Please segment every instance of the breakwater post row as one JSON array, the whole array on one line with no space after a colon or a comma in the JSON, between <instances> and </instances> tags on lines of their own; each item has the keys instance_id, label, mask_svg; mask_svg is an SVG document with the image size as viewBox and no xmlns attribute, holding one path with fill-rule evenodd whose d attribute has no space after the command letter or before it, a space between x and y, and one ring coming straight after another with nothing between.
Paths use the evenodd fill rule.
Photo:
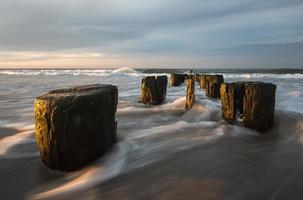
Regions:
<instances>
[{"instance_id":1,"label":"breakwater post row","mask_svg":"<svg viewBox=\"0 0 303 200\"><path fill-rule=\"evenodd\" d=\"M118 100L118 91L116 86L100 84L96 84L51 91L44 95L37 97L35 101L35 118L36 140L40 154L41 159L44 165L52 169L67 171L71 171L79 169L96 159L107 151L116 141L116 135L117 123L115 117ZM249 128L264 132L268 130L272 127L274 120L274 113L276 85L270 83L258 82L247 82L225 83L222 75L198 75L172 74L170 82L171 86L181 85L186 79L186 103L185 108L188 110L192 108L195 102L195 80L199 83L201 89L205 89L206 96L213 98L220 98L222 107L222 116L228 123L233 124L241 116L245 126ZM167 76L148 76L142 79L141 86L141 96L139 101L145 104L156 105L162 104L166 100L167 86Z\"/></svg>"},{"instance_id":2,"label":"breakwater post row","mask_svg":"<svg viewBox=\"0 0 303 200\"><path fill-rule=\"evenodd\" d=\"M234 124L235 122L240 120L243 121L245 127L256 130L260 132L266 132L272 127L274 120L275 96L276 89L276 85L270 83L260 82L244 82L228 83L224 83L224 79L222 75L205 75L197 74L195 79L200 85L201 89L205 89L205 95L212 98L220 98L221 102L222 117L226 120L227 123Z\"/></svg>"},{"instance_id":3,"label":"breakwater post row","mask_svg":"<svg viewBox=\"0 0 303 200\"><path fill-rule=\"evenodd\" d=\"M196 75L176 74L171 74L171 79L170 81L172 86L181 85L186 79L186 103L185 108L188 110L192 108L195 101L195 81L199 83L201 89L205 89L205 96L212 98L220 98L221 102L222 117L230 124L240 120L244 122L244 126L248 128L254 129L260 132L265 132L272 127L274 120L275 97L276 85L270 83L260 82L246 82L228 83L224 83L224 79L223 75L195 74ZM178 84L174 83L178 82Z\"/></svg>"}]
</instances>

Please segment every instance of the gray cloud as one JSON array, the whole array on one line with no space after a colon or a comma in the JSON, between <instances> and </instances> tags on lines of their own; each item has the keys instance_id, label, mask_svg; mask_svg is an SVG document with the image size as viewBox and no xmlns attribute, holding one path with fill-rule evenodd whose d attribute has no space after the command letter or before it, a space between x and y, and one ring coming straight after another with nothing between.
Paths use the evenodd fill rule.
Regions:
<instances>
[{"instance_id":1,"label":"gray cloud","mask_svg":"<svg viewBox=\"0 0 303 200\"><path fill-rule=\"evenodd\" d=\"M259 56L266 61L277 56L284 56L292 59L292 64L299 65L302 51L303 33L303 27L302 23L303 17L303 0L269 0L265 1L251 0L208 0L204 1L196 0L183 1L179 0L156 0L152 1L138 0L127 1L123 0L71 0L63 1L55 0L51 1L41 0L2 0L0 4L0 51L4 52L45 51L61 52L67 51L94 52L108 54L117 54L125 57L130 56L148 55L149 60L158 55L197 57L211 57L211 61L217 56L227 56L236 58L232 62L236 62L240 55L248 59L252 56Z\"/></svg>"}]
</instances>

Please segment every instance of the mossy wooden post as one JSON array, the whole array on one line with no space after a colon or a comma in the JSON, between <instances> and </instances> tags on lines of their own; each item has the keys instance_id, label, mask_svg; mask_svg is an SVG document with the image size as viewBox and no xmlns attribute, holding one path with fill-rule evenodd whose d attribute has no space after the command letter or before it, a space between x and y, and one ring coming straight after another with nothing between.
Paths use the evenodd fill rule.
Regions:
<instances>
[{"instance_id":1,"label":"mossy wooden post","mask_svg":"<svg viewBox=\"0 0 303 200\"><path fill-rule=\"evenodd\" d=\"M257 130L257 131L264 132L268 130L272 127L274 120L275 99L276 85L269 83L256 82L258 83L245 83L245 94L243 98L243 103L244 123L246 127Z\"/></svg>"},{"instance_id":2,"label":"mossy wooden post","mask_svg":"<svg viewBox=\"0 0 303 200\"><path fill-rule=\"evenodd\" d=\"M236 110L235 105L236 107L235 100L236 102L235 95L235 83L222 83L220 89L221 106L222 112L222 117L229 123L233 123L235 119L236 115Z\"/></svg>"},{"instance_id":3,"label":"mossy wooden post","mask_svg":"<svg viewBox=\"0 0 303 200\"><path fill-rule=\"evenodd\" d=\"M116 140L116 124L115 115L117 107L118 97L118 91L116 86L110 85L95 84L95 85L80 86L67 89L55 90L36 98L35 103L35 118L36 140L40 153L41 159L44 165L52 169L64 171L71 171L79 169L98 158L113 145Z\"/></svg>"},{"instance_id":4,"label":"mossy wooden post","mask_svg":"<svg viewBox=\"0 0 303 200\"><path fill-rule=\"evenodd\" d=\"M171 73L170 80L170 86L179 86L183 83L184 83L186 75L187 74L181 74L173 73L172 75Z\"/></svg>"},{"instance_id":5,"label":"mossy wooden post","mask_svg":"<svg viewBox=\"0 0 303 200\"><path fill-rule=\"evenodd\" d=\"M243 104L244 88L245 84L240 82L236 82L238 83L222 83L220 89L221 106L222 110L222 116L227 122L232 124L236 119L236 117L237 113L242 115L243 113Z\"/></svg>"},{"instance_id":6,"label":"mossy wooden post","mask_svg":"<svg viewBox=\"0 0 303 200\"><path fill-rule=\"evenodd\" d=\"M220 89L221 85L224 81L224 79L222 75L207 75L206 78L206 93L205 93L207 97L214 98L220 98Z\"/></svg>"},{"instance_id":7,"label":"mossy wooden post","mask_svg":"<svg viewBox=\"0 0 303 200\"><path fill-rule=\"evenodd\" d=\"M200 77L202 75L198 74L195 74L194 77L195 81L199 83Z\"/></svg>"},{"instance_id":8,"label":"mossy wooden post","mask_svg":"<svg viewBox=\"0 0 303 200\"><path fill-rule=\"evenodd\" d=\"M139 102L141 102L145 104L156 105L162 104L166 98L167 86L167 76L157 76L159 77L152 76L148 76L144 78L143 77L141 84L141 96Z\"/></svg>"},{"instance_id":9,"label":"mossy wooden post","mask_svg":"<svg viewBox=\"0 0 303 200\"><path fill-rule=\"evenodd\" d=\"M222 116L227 122L232 124L237 120L236 115L239 114L243 116L243 121L245 126L249 128L254 129L260 132L264 132L268 130L272 127L274 120L275 94L276 89L276 85L270 83L258 82L238 82L234 83L222 83L220 91L221 96L222 112Z\"/></svg>"},{"instance_id":10,"label":"mossy wooden post","mask_svg":"<svg viewBox=\"0 0 303 200\"><path fill-rule=\"evenodd\" d=\"M206 75L200 75L199 78L199 84L201 89L205 89L206 87Z\"/></svg>"},{"instance_id":11,"label":"mossy wooden post","mask_svg":"<svg viewBox=\"0 0 303 200\"><path fill-rule=\"evenodd\" d=\"M195 80L193 75L189 75L188 77L187 75L186 84L186 106L185 106L187 110L191 109L192 108L194 103L195 103Z\"/></svg>"}]
</instances>

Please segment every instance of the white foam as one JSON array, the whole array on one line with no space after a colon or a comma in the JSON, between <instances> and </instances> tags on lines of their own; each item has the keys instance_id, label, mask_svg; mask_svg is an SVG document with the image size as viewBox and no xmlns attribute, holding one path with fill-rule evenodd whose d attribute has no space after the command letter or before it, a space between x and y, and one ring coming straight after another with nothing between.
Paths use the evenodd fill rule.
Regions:
<instances>
[{"instance_id":1,"label":"white foam","mask_svg":"<svg viewBox=\"0 0 303 200\"><path fill-rule=\"evenodd\" d=\"M278 74L260 73L223 73L224 78L228 79L229 78L236 78L253 79L264 79L268 78L277 79L303 79L303 74L299 73L289 74Z\"/></svg>"},{"instance_id":2,"label":"white foam","mask_svg":"<svg viewBox=\"0 0 303 200\"><path fill-rule=\"evenodd\" d=\"M121 67L123 68L119 68L112 71L112 73L113 73L116 74L114 73L127 74L135 74L140 73L134 69L133 69L129 67Z\"/></svg>"},{"instance_id":3,"label":"white foam","mask_svg":"<svg viewBox=\"0 0 303 200\"><path fill-rule=\"evenodd\" d=\"M89 69L91 70L84 69L80 69L60 70L25 70L27 69L21 70L0 70L0 74L9 75L18 75L31 76L35 75L56 76L64 75L81 76L104 76L119 75L138 76L142 74L140 72L128 67L123 67L125 68L111 69Z\"/></svg>"},{"instance_id":4,"label":"white foam","mask_svg":"<svg viewBox=\"0 0 303 200\"><path fill-rule=\"evenodd\" d=\"M127 143L120 143L115 146L109 154L99 161L103 165L96 164L80 171L81 175L69 182L58 187L34 195L29 199L43 199L51 197L58 195L63 196L76 192L85 190L103 182L115 176L120 173L123 167L124 163L126 159L127 149Z\"/></svg>"}]
</instances>

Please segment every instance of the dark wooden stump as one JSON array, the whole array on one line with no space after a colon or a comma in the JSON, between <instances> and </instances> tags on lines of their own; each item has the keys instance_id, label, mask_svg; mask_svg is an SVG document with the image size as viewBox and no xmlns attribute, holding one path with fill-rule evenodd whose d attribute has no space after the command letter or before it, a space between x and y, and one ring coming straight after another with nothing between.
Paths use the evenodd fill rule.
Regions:
<instances>
[{"instance_id":1,"label":"dark wooden stump","mask_svg":"<svg viewBox=\"0 0 303 200\"><path fill-rule=\"evenodd\" d=\"M220 91L221 95L222 111L222 117L229 123L234 123L237 114L243 116L243 121L245 126L249 128L257 130L261 132L265 132L271 128L273 124L274 118L275 96L276 86L270 83L256 82L238 82L236 83L222 83Z\"/></svg>"},{"instance_id":2,"label":"dark wooden stump","mask_svg":"<svg viewBox=\"0 0 303 200\"><path fill-rule=\"evenodd\" d=\"M172 75L171 73L170 82L170 86L179 86L184 83L186 76L186 74L179 74L173 73Z\"/></svg>"},{"instance_id":3,"label":"dark wooden stump","mask_svg":"<svg viewBox=\"0 0 303 200\"><path fill-rule=\"evenodd\" d=\"M142 79L141 88L141 96L139 102L146 104L154 105L158 105L163 103L166 98L167 86L167 76L157 76L159 77L152 76L148 76Z\"/></svg>"},{"instance_id":4,"label":"dark wooden stump","mask_svg":"<svg viewBox=\"0 0 303 200\"><path fill-rule=\"evenodd\" d=\"M200 74L195 74L194 77L195 81L199 83L200 79L201 74L200 76Z\"/></svg>"},{"instance_id":5,"label":"dark wooden stump","mask_svg":"<svg viewBox=\"0 0 303 200\"><path fill-rule=\"evenodd\" d=\"M201 89L205 89L206 87L206 75L200 75L199 78L199 84Z\"/></svg>"},{"instance_id":6,"label":"dark wooden stump","mask_svg":"<svg viewBox=\"0 0 303 200\"><path fill-rule=\"evenodd\" d=\"M193 75L189 75L186 80L186 109L188 110L192 108L194 103L195 103L195 80Z\"/></svg>"},{"instance_id":7,"label":"dark wooden stump","mask_svg":"<svg viewBox=\"0 0 303 200\"><path fill-rule=\"evenodd\" d=\"M115 115L117 107L118 97L118 91L116 86L110 85L95 84L95 85L80 86L67 89L55 90L48 93L42 96L37 97L35 101L35 118L36 140L40 153L41 159L44 165L52 169L67 171L77 170L98 158L100 156L113 145L116 140L116 125Z\"/></svg>"},{"instance_id":8,"label":"dark wooden stump","mask_svg":"<svg viewBox=\"0 0 303 200\"><path fill-rule=\"evenodd\" d=\"M276 85L269 83L263 83L260 82L256 83L249 83L245 84L245 94L243 99L243 103L244 123L246 127L257 130L257 131L264 132L268 130L272 127L274 120L275 97Z\"/></svg>"},{"instance_id":9,"label":"dark wooden stump","mask_svg":"<svg viewBox=\"0 0 303 200\"><path fill-rule=\"evenodd\" d=\"M220 87L221 85L224 81L224 79L222 75L206 75L206 83L205 87L206 91L206 95L207 97L216 98L220 98Z\"/></svg>"}]
</instances>

